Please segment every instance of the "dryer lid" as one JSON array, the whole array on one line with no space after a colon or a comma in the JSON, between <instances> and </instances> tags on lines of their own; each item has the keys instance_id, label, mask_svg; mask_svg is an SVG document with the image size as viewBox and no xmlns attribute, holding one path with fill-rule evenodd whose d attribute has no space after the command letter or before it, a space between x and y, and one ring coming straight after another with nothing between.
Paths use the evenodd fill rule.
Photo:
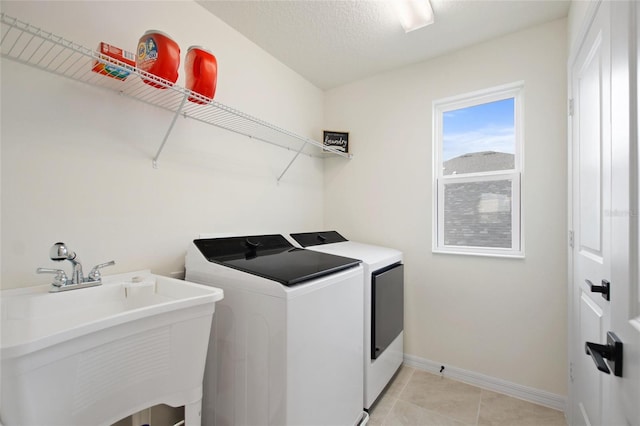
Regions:
<instances>
[{"instance_id":1,"label":"dryer lid","mask_svg":"<svg viewBox=\"0 0 640 426\"><path fill-rule=\"evenodd\" d=\"M316 232L298 233L290 234L291 237L303 247L315 246L318 245L336 243L349 241L341 235L336 231L325 231L323 232Z\"/></svg>"}]
</instances>

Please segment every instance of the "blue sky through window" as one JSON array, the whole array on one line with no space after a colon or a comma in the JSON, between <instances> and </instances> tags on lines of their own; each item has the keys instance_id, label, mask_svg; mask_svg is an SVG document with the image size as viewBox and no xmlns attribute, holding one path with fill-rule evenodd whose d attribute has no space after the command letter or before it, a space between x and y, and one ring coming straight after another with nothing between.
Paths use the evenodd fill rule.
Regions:
<instances>
[{"instance_id":1,"label":"blue sky through window","mask_svg":"<svg viewBox=\"0 0 640 426\"><path fill-rule=\"evenodd\" d=\"M443 145L442 160L446 161L464 154L477 152L490 151L515 154L514 109L514 97L502 100L444 112L443 117Z\"/></svg>"}]
</instances>

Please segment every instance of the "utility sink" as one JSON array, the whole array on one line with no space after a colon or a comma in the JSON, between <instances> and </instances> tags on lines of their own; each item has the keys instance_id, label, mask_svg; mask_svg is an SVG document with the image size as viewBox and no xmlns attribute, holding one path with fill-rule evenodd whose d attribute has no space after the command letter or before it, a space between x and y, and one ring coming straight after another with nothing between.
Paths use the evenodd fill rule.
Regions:
<instances>
[{"instance_id":1,"label":"utility sink","mask_svg":"<svg viewBox=\"0 0 640 426\"><path fill-rule=\"evenodd\" d=\"M149 270L102 277L103 285L58 293L49 293L49 286L43 286L1 291L1 390L0 419L4 425L109 425L139 410L162 403L173 406L185 406L186 425L199 425L203 375L215 302L224 298L220 289L151 274Z\"/></svg>"}]
</instances>

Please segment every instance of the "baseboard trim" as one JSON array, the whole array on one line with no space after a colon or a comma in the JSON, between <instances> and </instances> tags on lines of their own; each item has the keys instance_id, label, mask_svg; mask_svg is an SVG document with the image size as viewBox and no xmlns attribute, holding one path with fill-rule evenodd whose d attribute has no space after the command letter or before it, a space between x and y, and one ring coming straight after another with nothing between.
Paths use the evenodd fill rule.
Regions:
<instances>
[{"instance_id":1,"label":"baseboard trim","mask_svg":"<svg viewBox=\"0 0 640 426\"><path fill-rule=\"evenodd\" d=\"M565 412L566 401L566 397L541 390L510 382L501 379L462 369L445 364L439 363L412 355L404 354L404 364L414 368L429 372L439 373L441 366L445 365L444 376L469 384L492 391L528 401L554 409Z\"/></svg>"}]
</instances>

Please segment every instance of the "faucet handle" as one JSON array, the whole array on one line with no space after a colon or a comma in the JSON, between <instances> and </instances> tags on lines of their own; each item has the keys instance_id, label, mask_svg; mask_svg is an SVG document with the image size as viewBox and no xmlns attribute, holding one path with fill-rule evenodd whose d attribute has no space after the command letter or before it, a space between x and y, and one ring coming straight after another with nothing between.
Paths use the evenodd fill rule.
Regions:
<instances>
[{"instance_id":1,"label":"faucet handle","mask_svg":"<svg viewBox=\"0 0 640 426\"><path fill-rule=\"evenodd\" d=\"M36 273L41 274L57 274L54 278L54 282L51 284L57 287L61 287L67 285L68 279L64 270L59 269L45 268L40 267L36 269Z\"/></svg>"},{"instance_id":2,"label":"faucet handle","mask_svg":"<svg viewBox=\"0 0 640 426\"><path fill-rule=\"evenodd\" d=\"M100 281L101 279L101 274L99 270L102 268L115 265L115 260L114 262L113 260L108 262L100 264L97 265L92 268L88 276L89 281Z\"/></svg>"}]
</instances>

